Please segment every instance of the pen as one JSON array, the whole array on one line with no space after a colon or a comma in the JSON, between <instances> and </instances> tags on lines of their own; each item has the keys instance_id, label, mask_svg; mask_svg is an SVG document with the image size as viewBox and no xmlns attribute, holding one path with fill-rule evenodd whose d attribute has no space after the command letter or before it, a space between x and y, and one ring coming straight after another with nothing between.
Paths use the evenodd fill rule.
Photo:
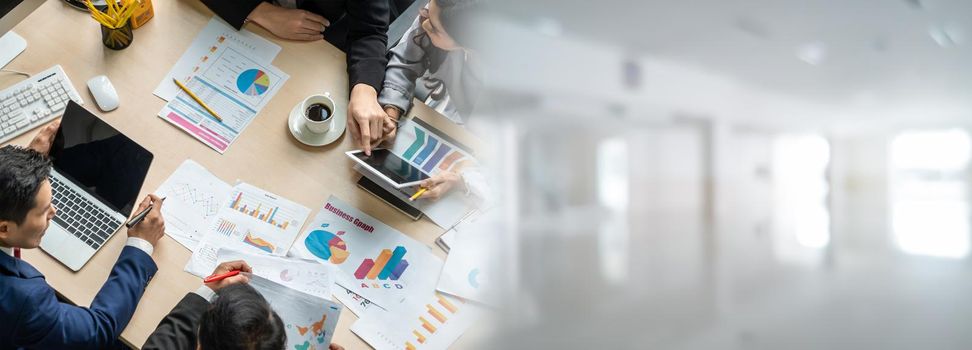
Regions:
<instances>
[{"instance_id":1,"label":"pen","mask_svg":"<svg viewBox=\"0 0 972 350\"><path fill-rule=\"evenodd\" d=\"M425 188L421 188L421 189L417 191L414 195L410 197L410 201L413 201L417 199L429 189Z\"/></svg>"},{"instance_id":2,"label":"pen","mask_svg":"<svg viewBox=\"0 0 972 350\"><path fill-rule=\"evenodd\" d=\"M215 112L205 103L184 85L179 81L175 78L173 78L174 83L182 90L188 94L192 99L205 109L216 119L222 123L222 118Z\"/></svg>"},{"instance_id":3,"label":"pen","mask_svg":"<svg viewBox=\"0 0 972 350\"><path fill-rule=\"evenodd\" d=\"M233 270L228 272L220 274L214 275L212 275L204 279L203 283L206 284L220 281L224 279L238 275L241 271L239 270Z\"/></svg>"},{"instance_id":4,"label":"pen","mask_svg":"<svg viewBox=\"0 0 972 350\"><path fill-rule=\"evenodd\" d=\"M154 207L154 202L137 214L125 224L126 228L131 228L141 222ZM160 199L160 203L164 201L166 197Z\"/></svg>"}]
</instances>

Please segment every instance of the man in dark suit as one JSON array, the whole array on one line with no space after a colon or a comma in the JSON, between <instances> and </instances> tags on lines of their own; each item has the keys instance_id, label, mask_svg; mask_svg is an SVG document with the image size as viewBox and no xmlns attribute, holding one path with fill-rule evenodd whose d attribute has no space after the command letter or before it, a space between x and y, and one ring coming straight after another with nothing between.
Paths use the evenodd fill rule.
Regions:
<instances>
[{"instance_id":1,"label":"man in dark suit","mask_svg":"<svg viewBox=\"0 0 972 350\"><path fill-rule=\"evenodd\" d=\"M35 268L20 258L20 249L32 249L37 247L57 209L53 207L51 187L48 177L51 166L50 160L46 157L59 124L55 122L40 131L28 148L9 146L0 148L0 251L0 318L5 326L0 327L0 349L104 349L119 346L117 339L129 322L148 283L158 269L151 256L154 246L164 233L164 225L160 210L162 201L151 195L140 204L139 211L154 202L154 208L141 223L128 230L128 240L105 283L88 308L79 307L58 301L54 291Z\"/></svg>"},{"instance_id":2,"label":"man in dark suit","mask_svg":"<svg viewBox=\"0 0 972 350\"><path fill-rule=\"evenodd\" d=\"M241 274L216 282L205 284L195 291L186 295L161 322L142 348L144 350L190 350L194 349L211 350L280 350L286 346L286 332L282 321L261 294L247 284L247 277ZM221 263L212 274L216 275L235 270L251 272L251 268L243 260ZM330 350L344 350L341 346L331 343Z\"/></svg>"},{"instance_id":3,"label":"man in dark suit","mask_svg":"<svg viewBox=\"0 0 972 350\"><path fill-rule=\"evenodd\" d=\"M238 30L247 22L252 22L285 39L310 41L324 39L347 53L347 68L349 76L350 100L348 106L348 124L349 132L359 146L369 154L371 146L381 142L384 128L392 122L377 101L377 95L381 88L386 65L387 33L389 24L415 0L276 0L272 2L268 0L202 0L210 9Z\"/></svg>"}]
</instances>

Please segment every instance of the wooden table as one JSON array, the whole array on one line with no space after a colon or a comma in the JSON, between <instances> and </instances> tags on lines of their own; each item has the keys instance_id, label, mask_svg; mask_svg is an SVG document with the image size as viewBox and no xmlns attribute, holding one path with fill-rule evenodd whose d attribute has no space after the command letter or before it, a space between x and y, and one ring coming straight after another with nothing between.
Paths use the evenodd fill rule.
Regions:
<instances>
[{"instance_id":1,"label":"wooden table","mask_svg":"<svg viewBox=\"0 0 972 350\"><path fill-rule=\"evenodd\" d=\"M358 176L343 152L353 149L351 137L346 135L333 144L318 148L305 146L294 139L285 125L289 111L307 95L329 91L341 110L345 111L348 93L345 54L326 42L294 42L278 39L256 26L248 25L249 29L281 46L282 50L273 63L292 77L223 156L155 115L165 103L152 92L213 14L201 2L194 0L154 0L155 18L135 31L133 45L121 51L112 51L102 46L99 26L87 13L75 10L60 1L49 0L13 30L28 40L28 49L5 68L34 73L60 63L84 99L88 110L98 110L84 83L94 75L105 74L111 79L120 96L120 108L111 112L98 114L109 123L154 153L155 158L138 199L152 192L187 158L192 158L225 181L240 179L307 206L316 213L330 195L334 195L430 247L443 230L426 219L413 221L355 186ZM164 237L155 248L154 259L160 269L149 285L132 320L122 334L123 340L136 347L141 347L159 322L181 298L201 285L200 279L183 271L191 252L170 238ZM103 284L126 241L125 233L121 232L113 237L80 272L74 273L39 249L24 252L25 259L46 275L47 281L64 297L80 306L88 306ZM349 311L344 311L333 341L351 349L370 348L348 328L357 318ZM422 104L413 112L434 126L474 144L462 130ZM0 74L0 88L11 86L23 78L12 74ZM35 134L36 129L9 142L25 146ZM433 252L444 258L442 250L433 247Z\"/></svg>"}]
</instances>

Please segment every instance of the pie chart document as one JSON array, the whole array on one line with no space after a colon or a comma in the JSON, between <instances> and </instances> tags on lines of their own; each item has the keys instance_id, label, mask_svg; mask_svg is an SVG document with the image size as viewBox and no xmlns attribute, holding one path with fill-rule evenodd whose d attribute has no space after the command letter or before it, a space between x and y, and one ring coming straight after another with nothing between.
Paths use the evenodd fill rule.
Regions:
<instances>
[{"instance_id":1,"label":"pie chart document","mask_svg":"<svg viewBox=\"0 0 972 350\"><path fill-rule=\"evenodd\" d=\"M159 116L189 133L218 152L223 153L271 100L289 78L287 74L267 62L262 62L233 47L227 47L215 53L213 58L202 64L186 85L192 91L220 117L217 118L203 108L186 93L182 91L160 111Z\"/></svg>"}]
</instances>

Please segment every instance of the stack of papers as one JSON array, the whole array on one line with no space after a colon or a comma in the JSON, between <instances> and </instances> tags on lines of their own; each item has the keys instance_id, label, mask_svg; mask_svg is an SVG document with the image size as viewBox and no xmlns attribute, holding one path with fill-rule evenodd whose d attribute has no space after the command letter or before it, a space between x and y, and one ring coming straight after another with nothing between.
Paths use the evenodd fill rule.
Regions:
<instances>
[{"instance_id":1,"label":"stack of papers","mask_svg":"<svg viewBox=\"0 0 972 350\"><path fill-rule=\"evenodd\" d=\"M270 64L280 50L279 46L246 30L237 31L215 16L200 33L180 59L155 90L155 94L168 102L157 115L163 119L173 124L220 153L224 153L289 78L287 74ZM180 81L219 116L214 116L174 83L173 78Z\"/></svg>"},{"instance_id":2,"label":"stack of papers","mask_svg":"<svg viewBox=\"0 0 972 350\"><path fill-rule=\"evenodd\" d=\"M216 268L218 249L227 248L244 252L269 254L279 256L285 256L311 210L305 207L274 194L245 183L240 183L232 188L230 196L208 223L208 229L196 247L185 270L200 277L208 276Z\"/></svg>"},{"instance_id":3,"label":"stack of papers","mask_svg":"<svg viewBox=\"0 0 972 350\"><path fill-rule=\"evenodd\" d=\"M442 261L432 253L429 247L407 236L332 195L324 206L294 243L288 255L335 265L339 271L336 283L388 310L395 310L406 298L425 295L434 291L438 275L442 267Z\"/></svg>"},{"instance_id":4,"label":"stack of papers","mask_svg":"<svg viewBox=\"0 0 972 350\"><path fill-rule=\"evenodd\" d=\"M327 300L332 300L332 289L334 285L335 271L333 266L317 263L319 262L261 254L246 253L221 247L217 254L217 263L240 260L245 261L252 269L252 274L259 276L292 289Z\"/></svg>"},{"instance_id":5,"label":"stack of papers","mask_svg":"<svg viewBox=\"0 0 972 350\"><path fill-rule=\"evenodd\" d=\"M502 256L501 236L497 235L501 228L490 227L488 220L469 220L461 223L454 228L455 237L438 281L437 290L455 296L495 306L499 297L495 288L495 276L497 269L498 257Z\"/></svg>"},{"instance_id":6,"label":"stack of papers","mask_svg":"<svg viewBox=\"0 0 972 350\"><path fill-rule=\"evenodd\" d=\"M288 255L309 259L336 266L338 289L335 296L360 317L351 329L376 349L445 349L467 330L481 314L481 307L463 299L436 292L436 283L443 266L442 260L431 253L431 249L337 198L332 196L296 241Z\"/></svg>"},{"instance_id":7,"label":"stack of papers","mask_svg":"<svg viewBox=\"0 0 972 350\"><path fill-rule=\"evenodd\" d=\"M193 160L186 160L158 189L157 194L168 196L162 211L169 235L194 252L185 270L200 277L209 276L220 262L244 260L253 268L255 287L263 293L288 325L288 348L316 347L323 350L329 342L341 308L329 300L334 296L360 318L350 329L377 349L445 349L458 339L483 313L484 309L479 303L492 301L483 292L492 280L488 261L496 256L495 237L472 229L472 221L455 226L451 253L445 263L433 254L430 248L335 197L330 197L304 231L299 231L310 213L308 208L246 183L226 184ZM317 306L300 307L305 301Z\"/></svg>"}]
</instances>

